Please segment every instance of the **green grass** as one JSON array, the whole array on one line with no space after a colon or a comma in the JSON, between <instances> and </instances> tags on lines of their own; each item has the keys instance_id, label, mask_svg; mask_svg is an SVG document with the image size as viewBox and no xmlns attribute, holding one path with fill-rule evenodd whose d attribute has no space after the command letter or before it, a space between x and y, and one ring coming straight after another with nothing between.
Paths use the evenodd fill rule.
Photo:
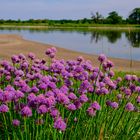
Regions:
<instances>
[{"instance_id":1,"label":"green grass","mask_svg":"<svg viewBox=\"0 0 140 140\"><path fill-rule=\"evenodd\" d=\"M29 27L29 25L31 29L32 27L36 26L34 27L51 28L59 28L57 27L62 28L113 28L111 27L118 28L135 28L139 29L140 27L139 25L135 24L85 24L87 23L83 24L73 24L75 23L71 24L73 23L61 24L56 24L58 23L50 25L46 23L31 23L33 24L29 23L14 23L8 24L8 23L6 24L0 24L0 27L16 27L14 26L19 27Z\"/></svg>"}]
</instances>

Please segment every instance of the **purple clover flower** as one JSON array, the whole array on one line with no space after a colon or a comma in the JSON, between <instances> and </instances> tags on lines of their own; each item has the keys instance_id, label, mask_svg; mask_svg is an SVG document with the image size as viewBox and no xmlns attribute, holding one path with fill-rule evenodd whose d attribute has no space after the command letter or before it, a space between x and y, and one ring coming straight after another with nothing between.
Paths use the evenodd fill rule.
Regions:
<instances>
[{"instance_id":1,"label":"purple clover flower","mask_svg":"<svg viewBox=\"0 0 140 140\"><path fill-rule=\"evenodd\" d=\"M78 100L74 102L74 106L75 105L77 109L81 108L82 104L79 100Z\"/></svg>"},{"instance_id":2,"label":"purple clover flower","mask_svg":"<svg viewBox=\"0 0 140 140\"><path fill-rule=\"evenodd\" d=\"M100 89L100 93L102 94L106 94L104 95L109 94L109 90L107 88L103 87Z\"/></svg>"},{"instance_id":3,"label":"purple clover flower","mask_svg":"<svg viewBox=\"0 0 140 140\"><path fill-rule=\"evenodd\" d=\"M133 111L135 109L134 105L130 102L126 104L125 109L128 111Z\"/></svg>"},{"instance_id":4,"label":"purple clover flower","mask_svg":"<svg viewBox=\"0 0 140 140\"><path fill-rule=\"evenodd\" d=\"M54 47L47 49L46 53L45 51L46 55L47 55L51 58L54 58L57 51L55 47Z\"/></svg>"},{"instance_id":5,"label":"purple clover flower","mask_svg":"<svg viewBox=\"0 0 140 140\"><path fill-rule=\"evenodd\" d=\"M27 98L28 101L34 101L36 99L36 95L34 93L30 93Z\"/></svg>"},{"instance_id":6,"label":"purple clover flower","mask_svg":"<svg viewBox=\"0 0 140 140\"><path fill-rule=\"evenodd\" d=\"M76 110L76 106L72 103L67 106L68 110L72 111Z\"/></svg>"},{"instance_id":7,"label":"purple clover flower","mask_svg":"<svg viewBox=\"0 0 140 140\"><path fill-rule=\"evenodd\" d=\"M100 110L101 108L98 102L96 101L94 101L91 105L91 107L95 110Z\"/></svg>"},{"instance_id":8,"label":"purple clover flower","mask_svg":"<svg viewBox=\"0 0 140 140\"><path fill-rule=\"evenodd\" d=\"M115 109L119 107L118 103L116 102L111 102L109 99L107 102L106 100L106 105L111 107Z\"/></svg>"},{"instance_id":9,"label":"purple clover flower","mask_svg":"<svg viewBox=\"0 0 140 140\"><path fill-rule=\"evenodd\" d=\"M20 125L20 121L16 119L12 120L13 127L14 126L16 127Z\"/></svg>"},{"instance_id":10,"label":"purple clover flower","mask_svg":"<svg viewBox=\"0 0 140 140\"><path fill-rule=\"evenodd\" d=\"M50 110L50 115L54 118L59 117L60 113L57 109L53 108Z\"/></svg>"},{"instance_id":11,"label":"purple clover flower","mask_svg":"<svg viewBox=\"0 0 140 140\"><path fill-rule=\"evenodd\" d=\"M111 69L108 74L109 77L113 77L114 75L114 73Z\"/></svg>"},{"instance_id":12,"label":"purple clover flower","mask_svg":"<svg viewBox=\"0 0 140 140\"><path fill-rule=\"evenodd\" d=\"M38 87L43 90L46 90L48 86L47 84L43 83L41 83Z\"/></svg>"},{"instance_id":13,"label":"purple clover flower","mask_svg":"<svg viewBox=\"0 0 140 140\"><path fill-rule=\"evenodd\" d=\"M46 102L46 98L45 98L44 94L40 94L35 98L37 99L35 99L38 104L41 104Z\"/></svg>"},{"instance_id":14,"label":"purple clover flower","mask_svg":"<svg viewBox=\"0 0 140 140\"><path fill-rule=\"evenodd\" d=\"M19 63L19 57L17 55L13 55L11 58L12 62L15 63Z\"/></svg>"},{"instance_id":15,"label":"purple clover flower","mask_svg":"<svg viewBox=\"0 0 140 140\"><path fill-rule=\"evenodd\" d=\"M39 92L39 89L35 86L34 85L31 89L31 92L35 93Z\"/></svg>"},{"instance_id":16,"label":"purple clover flower","mask_svg":"<svg viewBox=\"0 0 140 140\"><path fill-rule=\"evenodd\" d=\"M54 91L53 93L50 89L49 91L45 93L46 98L47 97L54 96Z\"/></svg>"},{"instance_id":17,"label":"purple clover flower","mask_svg":"<svg viewBox=\"0 0 140 140\"><path fill-rule=\"evenodd\" d=\"M34 57L36 57L34 53L30 52L28 55L28 57L32 60L36 58Z\"/></svg>"},{"instance_id":18,"label":"purple clover flower","mask_svg":"<svg viewBox=\"0 0 140 140\"><path fill-rule=\"evenodd\" d=\"M60 89L62 93L67 94L69 89L68 88L66 85L63 85Z\"/></svg>"},{"instance_id":19,"label":"purple clover flower","mask_svg":"<svg viewBox=\"0 0 140 140\"><path fill-rule=\"evenodd\" d=\"M125 80L130 81L131 81L131 75L126 75L125 78Z\"/></svg>"},{"instance_id":20,"label":"purple clover flower","mask_svg":"<svg viewBox=\"0 0 140 140\"><path fill-rule=\"evenodd\" d=\"M45 103L47 106L47 107L51 108L49 107L55 106L56 102L56 100L54 96L49 96L51 97L46 98Z\"/></svg>"},{"instance_id":21,"label":"purple clover flower","mask_svg":"<svg viewBox=\"0 0 140 140\"><path fill-rule=\"evenodd\" d=\"M88 101L88 97L84 94L83 94L79 97L79 101L82 103L84 103Z\"/></svg>"},{"instance_id":22,"label":"purple clover flower","mask_svg":"<svg viewBox=\"0 0 140 140\"><path fill-rule=\"evenodd\" d=\"M3 97L3 102L9 102L14 98L15 94L15 92L13 91L4 91L2 95Z\"/></svg>"},{"instance_id":23,"label":"purple clover flower","mask_svg":"<svg viewBox=\"0 0 140 140\"><path fill-rule=\"evenodd\" d=\"M137 81L138 79L139 78L135 75L132 75L131 78L132 81Z\"/></svg>"},{"instance_id":24,"label":"purple clover flower","mask_svg":"<svg viewBox=\"0 0 140 140\"><path fill-rule=\"evenodd\" d=\"M39 114L44 114L48 112L48 107L47 109L46 105L42 105L38 107L40 108L37 109L37 111Z\"/></svg>"},{"instance_id":25,"label":"purple clover flower","mask_svg":"<svg viewBox=\"0 0 140 140\"><path fill-rule=\"evenodd\" d=\"M106 56L104 54L100 54L98 58L98 60L102 63L107 60Z\"/></svg>"},{"instance_id":26,"label":"purple clover flower","mask_svg":"<svg viewBox=\"0 0 140 140\"><path fill-rule=\"evenodd\" d=\"M140 86L137 86L136 88L136 92L140 93Z\"/></svg>"},{"instance_id":27,"label":"purple clover flower","mask_svg":"<svg viewBox=\"0 0 140 140\"><path fill-rule=\"evenodd\" d=\"M66 127L66 123L63 121L61 117L60 117L56 119L54 123L54 128L55 128L61 131L65 131Z\"/></svg>"},{"instance_id":28,"label":"purple clover flower","mask_svg":"<svg viewBox=\"0 0 140 140\"><path fill-rule=\"evenodd\" d=\"M107 66L109 69L113 67L114 65L112 61L108 60L107 61Z\"/></svg>"},{"instance_id":29,"label":"purple clover flower","mask_svg":"<svg viewBox=\"0 0 140 140\"><path fill-rule=\"evenodd\" d=\"M139 102L140 104L140 95L139 95L136 100L138 104Z\"/></svg>"},{"instance_id":30,"label":"purple clover flower","mask_svg":"<svg viewBox=\"0 0 140 140\"><path fill-rule=\"evenodd\" d=\"M72 100L76 100L77 98L77 96L73 93L71 92L68 96L69 99Z\"/></svg>"},{"instance_id":31,"label":"purple clover flower","mask_svg":"<svg viewBox=\"0 0 140 140\"><path fill-rule=\"evenodd\" d=\"M109 100L107 100L106 103L107 106L111 106L111 103L113 103Z\"/></svg>"},{"instance_id":32,"label":"purple clover flower","mask_svg":"<svg viewBox=\"0 0 140 140\"><path fill-rule=\"evenodd\" d=\"M118 94L117 96L118 100L122 99L122 94Z\"/></svg>"},{"instance_id":33,"label":"purple clover flower","mask_svg":"<svg viewBox=\"0 0 140 140\"><path fill-rule=\"evenodd\" d=\"M119 108L117 107L119 106L117 102L112 102L110 105L111 107L115 109L115 108Z\"/></svg>"},{"instance_id":34,"label":"purple clover flower","mask_svg":"<svg viewBox=\"0 0 140 140\"><path fill-rule=\"evenodd\" d=\"M104 87L105 87L105 83L104 82L100 82L99 85L101 88Z\"/></svg>"},{"instance_id":35,"label":"purple clover flower","mask_svg":"<svg viewBox=\"0 0 140 140\"><path fill-rule=\"evenodd\" d=\"M52 53L56 53L57 51L58 50L54 47L51 48Z\"/></svg>"},{"instance_id":36,"label":"purple clover flower","mask_svg":"<svg viewBox=\"0 0 140 140\"><path fill-rule=\"evenodd\" d=\"M88 112L86 113L90 116L96 116L96 110L95 110L91 107L89 107L86 112Z\"/></svg>"},{"instance_id":37,"label":"purple clover flower","mask_svg":"<svg viewBox=\"0 0 140 140\"><path fill-rule=\"evenodd\" d=\"M90 78L92 79L90 80L95 80L98 76L98 72L93 72L93 73Z\"/></svg>"},{"instance_id":38,"label":"purple clover flower","mask_svg":"<svg viewBox=\"0 0 140 140\"><path fill-rule=\"evenodd\" d=\"M70 101L68 97L63 93L57 93L57 100L61 103L67 105L65 104L69 104Z\"/></svg>"},{"instance_id":39,"label":"purple clover flower","mask_svg":"<svg viewBox=\"0 0 140 140\"><path fill-rule=\"evenodd\" d=\"M18 59L25 60L26 60L25 54L24 56L21 52L18 56L20 58Z\"/></svg>"},{"instance_id":40,"label":"purple clover flower","mask_svg":"<svg viewBox=\"0 0 140 140\"><path fill-rule=\"evenodd\" d=\"M0 106L0 113L5 113L9 111L9 109L7 105L3 104L1 105Z\"/></svg>"},{"instance_id":41,"label":"purple clover flower","mask_svg":"<svg viewBox=\"0 0 140 140\"><path fill-rule=\"evenodd\" d=\"M121 82L122 80L122 78L120 77L117 78L117 83Z\"/></svg>"},{"instance_id":42,"label":"purple clover flower","mask_svg":"<svg viewBox=\"0 0 140 140\"><path fill-rule=\"evenodd\" d=\"M10 81L11 80L11 76L7 75L6 78L7 81Z\"/></svg>"},{"instance_id":43,"label":"purple clover flower","mask_svg":"<svg viewBox=\"0 0 140 140\"><path fill-rule=\"evenodd\" d=\"M82 56L78 56L80 57L77 57L77 61L81 62L85 60L84 59Z\"/></svg>"},{"instance_id":44,"label":"purple clover flower","mask_svg":"<svg viewBox=\"0 0 140 140\"><path fill-rule=\"evenodd\" d=\"M24 93L19 90L18 89L15 93L15 98L18 99L23 98L24 97Z\"/></svg>"},{"instance_id":45,"label":"purple clover flower","mask_svg":"<svg viewBox=\"0 0 140 140\"><path fill-rule=\"evenodd\" d=\"M32 110L27 106L26 106L22 108L21 111L21 115L25 117L31 117L32 115Z\"/></svg>"},{"instance_id":46,"label":"purple clover flower","mask_svg":"<svg viewBox=\"0 0 140 140\"><path fill-rule=\"evenodd\" d=\"M124 92L127 96L130 96L132 94L130 89L125 89Z\"/></svg>"},{"instance_id":47,"label":"purple clover flower","mask_svg":"<svg viewBox=\"0 0 140 140\"><path fill-rule=\"evenodd\" d=\"M132 92L135 92L136 88L136 85L132 84L130 84L129 88L130 88Z\"/></svg>"}]
</instances>

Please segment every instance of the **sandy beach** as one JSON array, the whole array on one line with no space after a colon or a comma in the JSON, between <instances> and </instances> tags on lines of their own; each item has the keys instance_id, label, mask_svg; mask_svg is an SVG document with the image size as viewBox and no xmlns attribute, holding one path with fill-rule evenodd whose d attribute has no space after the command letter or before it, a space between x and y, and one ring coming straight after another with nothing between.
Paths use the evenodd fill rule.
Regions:
<instances>
[{"instance_id":1,"label":"sandy beach","mask_svg":"<svg viewBox=\"0 0 140 140\"><path fill-rule=\"evenodd\" d=\"M78 52L76 52L69 50L61 48L58 47L53 45L40 43L34 41L24 40L22 36L14 35L0 35L0 60L5 59L11 60L10 59L10 58L13 54L17 54L22 53L26 55L30 52L31 52L35 53L37 57L42 58L46 58L45 53L46 49L50 47L56 47L58 51L57 56L57 58L62 59L67 59L65 60L71 59L75 59L79 56L83 56L86 59L88 59L92 61L94 66L98 66L98 65L97 57L99 56L94 55L86 54ZM110 60L114 62L115 66L115 70L132 71L140 71L140 61L132 61L123 59L109 58Z\"/></svg>"}]
</instances>

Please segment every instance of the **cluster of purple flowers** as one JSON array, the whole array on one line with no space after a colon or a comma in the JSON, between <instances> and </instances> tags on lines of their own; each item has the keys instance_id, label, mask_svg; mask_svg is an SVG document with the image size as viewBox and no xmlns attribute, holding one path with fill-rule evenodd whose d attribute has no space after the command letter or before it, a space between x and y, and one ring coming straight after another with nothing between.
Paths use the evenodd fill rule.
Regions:
<instances>
[{"instance_id":1,"label":"cluster of purple flowers","mask_svg":"<svg viewBox=\"0 0 140 140\"><path fill-rule=\"evenodd\" d=\"M56 48L51 48L46 51L46 55L52 59L51 63L47 66L46 60L41 60L36 58L35 54L31 53L30 52L27 59L23 54L17 55L12 55L12 64L7 61L1 61L0 74L0 86L1 84L0 93L0 113L6 113L9 111L14 110L14 113L20 115L24 118L31 117L34 112L41 116L45 116L47 113L51 116L54 122L54 128L59 129L57 130L65 131L67 124L66 120L64 113L62 117L62 115L59 106L63 107L65 109L70 112L70 113L80 109L83 105L87 104L86 113L90 116L96 116L97 111L101 110L100 102L94 100L94 96L99 96L103 97L114 93L112 92L119 88L120 92L117 95L116 101L107 100L106 105L111 107L115 109L119 107L120 102L123 98L128 99L132 96L133 93L138 93L136 100L137 103L140 104L140 87L133 84L138 81L138 77L134 75L126 75L124 80L127 80L127 86L119 87L122 80L119 76L116 80L111 79L114 75L114 73L111 69L114 65L111 61L107 60L105 55L101 54L98 59L100 62L101 66L100 68L92 66L92 61L86 60L82 57L78 57L77 60L66 60L68 61L54 59L56 52ZM129 111L134 111L135 107L132 103L128 102L124 108ZM21 121L15 118L11 121L14 126L19 126ZM37 119L35 124L43 124L44 120ZM13 102L13 106L9 105Z\"/></svg>"},{"instance_id":2,"label":"cluster of purple flowers","mask_svg":"<svg viewBox=\"0 0 140 140\"><path fill-rule=\"evenodd\" d=\"M46 54L47 55L51 58L54 58L57 51L55 47L54 47L47 49Z\"/></svg>"},{"instance_id":3,"label":"cluster of purple flowers","mask_svg":"<svg viewBox=\"0 0 140 140\"><path fill-rule=\"evenodd\" d=\"M101 109L101 108L97 101L94 101L87 110L88 115L93 116L97 115L96 114L96 111Z\"/></svg>"}]
</instances>

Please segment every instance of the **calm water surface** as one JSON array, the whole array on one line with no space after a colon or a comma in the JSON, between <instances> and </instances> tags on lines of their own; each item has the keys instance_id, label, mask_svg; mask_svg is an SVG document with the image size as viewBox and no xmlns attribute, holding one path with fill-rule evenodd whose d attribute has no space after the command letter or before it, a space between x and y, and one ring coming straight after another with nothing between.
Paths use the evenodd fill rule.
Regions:
<instances>
[{"instance_id":1,"label":"calm water surface","mask_svg":"<svg viewBox=\"0 0 140 140\"><path fill-rule=\"evenodd\" d=\"M45 30L35 29L7 29L0 28L0 34L16 34L21 35L26 39L40 42L55 45L59 47L68 49L76 51L83 52L89 54L98 54L96 55L103 53L110 57L119 58L123 58L131 60L139 60L140 62L140 30L123 30L125 31L119 30L100 30L98 29L94 30L82 29L77 30L73 29L49 29Z\"/></svg>"}]
</instances>

